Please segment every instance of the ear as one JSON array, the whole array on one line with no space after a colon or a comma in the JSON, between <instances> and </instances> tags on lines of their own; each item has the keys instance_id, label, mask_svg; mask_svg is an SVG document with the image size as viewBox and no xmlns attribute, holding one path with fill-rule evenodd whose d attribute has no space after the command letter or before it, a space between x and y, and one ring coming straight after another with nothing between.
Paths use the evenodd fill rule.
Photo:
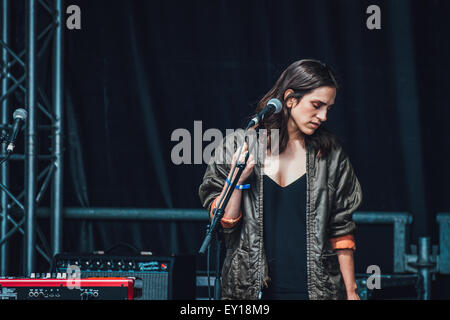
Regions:
<instances>
[{"instance_id":1,"label":"ear","mask_svg":"<svg viewBox=\"0 0 450 320\"><path fill-rule=\"evenodd\" d=\"M286 101L286 99L286 98L294 92L292 89L287 89L284 94L284 99L286 102L286 105L286 106L290 108L294 106L295 106L296 102L297 99L293 98L290 98Z\"/></svg>"}]
</instances>

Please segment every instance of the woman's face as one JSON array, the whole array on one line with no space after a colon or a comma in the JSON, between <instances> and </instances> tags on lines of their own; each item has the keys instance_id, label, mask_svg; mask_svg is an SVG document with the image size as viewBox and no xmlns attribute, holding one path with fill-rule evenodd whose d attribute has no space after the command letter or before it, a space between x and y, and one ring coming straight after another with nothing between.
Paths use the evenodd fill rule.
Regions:
<instances>
[{"instance_id":1,"label":"woman's face","mask_svg":"<svg viewBox=\"0 0 450 320\"><path fill-rule=\"evenodd\" d=\"M303 133L307 135L311 135L316 131L319 126L327 120L327 113L334 103L336 95L336 89L332 87L326 86L324 87L320 87L305 95L300 100L293 98L288 99L286 106L291 109L291 116L288 122L288 130L295 130L295 126ZM288 89L285 93L285 98L294 91Z\"/></svg>"}]
</instances>

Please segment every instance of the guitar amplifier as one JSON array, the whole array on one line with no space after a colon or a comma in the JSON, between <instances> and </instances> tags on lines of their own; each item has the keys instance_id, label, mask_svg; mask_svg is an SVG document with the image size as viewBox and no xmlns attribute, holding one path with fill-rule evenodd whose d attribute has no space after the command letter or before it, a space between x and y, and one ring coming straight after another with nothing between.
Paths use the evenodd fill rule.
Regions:
<instances>
[{"instance_id":1,"label":"guitar amplifier","mask_svg":"<svg viewBox=\"0 0 450 320\"><path fill-rule=\"evenodd\" d=\"M190 300L195 299L195 276L196 268L194 255L185 255L162 257L141 255L129 256L120 256L97 254L71 254L65 253L55 255L52 262L52 272L61 273L66 273L73 278L73 273L79 272L80 279L96 277L133 277L138 281L142 281L142 293L134 300Z\"/></svg>"}]
</instances>

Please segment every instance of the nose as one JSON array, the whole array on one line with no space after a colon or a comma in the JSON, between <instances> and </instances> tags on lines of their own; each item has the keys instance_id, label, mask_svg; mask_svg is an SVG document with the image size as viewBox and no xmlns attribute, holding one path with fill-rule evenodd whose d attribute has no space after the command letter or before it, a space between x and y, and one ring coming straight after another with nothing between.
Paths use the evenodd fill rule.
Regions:
<instances>
[{"instance_id":1,"label":"nose","mask_svg":"<svg viewBox=\"0 0 450 320\"><path fill-rule=\"evenodd\" d=\"M322 123L326 121L327 119L327 108L321 108L317 114L317 117Z\"/></svg>"}]
</instances>

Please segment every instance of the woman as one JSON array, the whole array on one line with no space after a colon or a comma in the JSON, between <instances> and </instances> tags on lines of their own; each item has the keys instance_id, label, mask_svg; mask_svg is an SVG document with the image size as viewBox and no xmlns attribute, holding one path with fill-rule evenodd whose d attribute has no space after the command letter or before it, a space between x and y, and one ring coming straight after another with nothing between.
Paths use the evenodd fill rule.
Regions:
<instances>
[{"instance_id":1,"label":"woman","mask_svg":"<svg viewBox=\"0 0 450 320\"><path fill-rule=\"evenodd\" d=\"M264 119L264 128L269 130L279 129L279 144L274 153L269 146L264 152L266 156L261 164L255 162L253 155L250 156L246 166L231 197L221 221L227 251L222 270L222 299L357 299L353 254L355 247L354 238L355 226L351 215L360 205L362 198L361 188L348 158L333 136L323 126L329 110L334 103L338 86L332 71L327 65L315 60L300 60L290 65L282 74L274 86L260 101L256 111L262 110L270 99L276 98L282 101L282 111ZM237 153L235 153L231 164L223 164L218 160L223 150L229 145L224 142L207 168L199 192L203 206L212 214L226 188L225 183L232 180L231 171L236 161ZM224 139L238 140L240 134L234 134ZM249 148L245 143L244 152Z\"/></svg>"}]
</instances>

